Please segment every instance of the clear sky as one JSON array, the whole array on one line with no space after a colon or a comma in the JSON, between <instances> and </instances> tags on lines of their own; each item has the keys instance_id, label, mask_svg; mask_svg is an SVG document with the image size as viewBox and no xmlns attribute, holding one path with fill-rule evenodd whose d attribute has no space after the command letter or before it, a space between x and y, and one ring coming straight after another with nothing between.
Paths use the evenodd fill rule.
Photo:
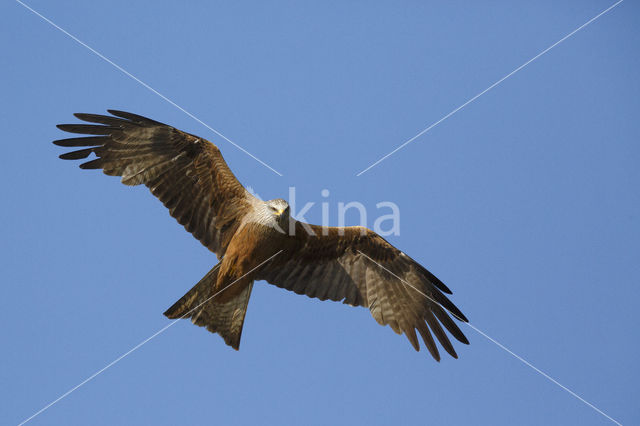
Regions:
<instances>
[{"instance_id":1,"label":"clear sky","mask_svg":"<svg viewBox=\"0 0 640 426\"><path fill-rule=\"evenodd\" d=\"M330 203L330 224L337 224L337 202L360 201L375 218L377 202L392 201L401 209L401 233L387 239L438 275L454 292L452 298L472 324L615 419L626 424L640 424L638 316L640 262L640 79L640 5L627 0L374 168L356 178L357 173L604 10L615 1L355 2L66 2L29 1L29 5L283 174L276 174L17 3L7 0L0 4L3 155L0 264L2 272L0 379L0 424L17 424L169 323L162 313L216 264L216 258L187 233L143 187L127 188L114 179L56 159L64 151L50 143L65 136L54 124L74 121L72 112L104 112L108 107L132 111L195 133L216 143L240 181L266 198L286 198L289 186L296 186L297 203L316 202L305 218L320 223L322 201ZM404 337L378 325L366 309L313 300L258 281L251 297L240 352L233 351L217 336L182 320L34 419L31 424L275 424L384 424L611 425L609 420L472 329L462 326L472 345L455 345L461 359L434 362L426 351L415 352Z\"/></svg>"}]
</instances>

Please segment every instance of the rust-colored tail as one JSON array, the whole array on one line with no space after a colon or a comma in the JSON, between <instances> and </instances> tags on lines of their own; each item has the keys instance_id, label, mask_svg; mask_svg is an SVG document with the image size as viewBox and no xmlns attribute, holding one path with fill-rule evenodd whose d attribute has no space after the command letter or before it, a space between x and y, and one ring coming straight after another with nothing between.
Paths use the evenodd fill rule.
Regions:
<instances>
[{"instance_id":1,"label":"rust-colored tail","mask_svg":"<svg viewBox=\"0 0 640 426\"><path fill-rule=\"evenodd\" d=\"M171 319L184 318L190 317L194 324L206 327L211 333L217 333L224 339L225 343L238 351L239 347L244 320L253 284L252 282L242 290L237 296L223 303L216 300L215 286L217 277L217 273L220 263L211 269L197 284L163 314Z\"/></svg>"}]
</instances>

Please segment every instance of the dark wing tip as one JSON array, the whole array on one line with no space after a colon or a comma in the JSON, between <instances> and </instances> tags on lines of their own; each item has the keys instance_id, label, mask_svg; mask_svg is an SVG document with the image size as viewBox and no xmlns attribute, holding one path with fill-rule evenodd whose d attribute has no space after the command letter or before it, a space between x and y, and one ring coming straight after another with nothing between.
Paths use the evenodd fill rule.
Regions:
<instances>
[{"instance_id":1,"label":"dark wing tip","mask_svg":"<svg viewBox=\"0 0 640 426\"><path fill-rule=\"evenodd\" d=\"M66 153L59 155L60 160L61 159L68 160L73 160L87 158L93 151L94 153L94 148L89 148L87 149L79 150Z\"/></svg>"},{"instance_id":2,"label":"dark wing tip","mask_svg":"<svg viewBox=\"0 0 640 426\"><path fill-rule=\"evenodd\" d=\"M115 126L109 125L82 124L81 124L59 124L55 126L61 130L72 133L84 134L95 135L109 135L115 131L120 130L120 128Z\"/></svg>"},{"instance_id":3,"label":"dark wing tip","mask_svg":"<svg viewBox=\"0 0 640 426\"><path fill-rule=\"evenodd\" d=\"M73 124L57 124L56 127L61 130L64 131L70 132L70 130L68 129L72 128Z\"/></svg>"},{"instance_id":4,"label":"dark wing tip","mask_svg":"<svg viewBox=\"0 0 640 426\"><path fill-rule=\"evenodd\" d=\"M452 309L452 307L446 307L445 306L445 310L449 312L454 318L460 321L465 323L469 323L469 321L463 313L458 309L454 307L456 309Z\"/></svg>"},{"instance_id":5,"label":"dark wing tip","mask_svg":"<svg viewBox=\"0 0 640 426\"><path fill-rule=\"evenodd\" d=\"M461 311L457 310L456 317L458 317L458 319L466 323L469 323L469 321L468 319Z\"/></svg>"},{"instance_id":6,"label":"dark wing tip","mask_svg":"<svg viewBox=\"0 0 640 426\"><path fill-rule=\"evenodd\" d=\"M166 125L164 124L140 115L128 112L114 109L108 109L107 112L117 117L123 118L132 122L140 124L157 125Z\"/></svg>"},{"instance_id":7,"label":"dark wing tip","mask_svg":"<svg viewBox=\"0 0 640 426\"><path fill-rule=\"evenodd\" d=\"M58 146L65 147L77 146L72 140L76 138L72 138L70 139L64 139L56 140L52 141L53 144Z\"/></svg>"},{"instance_id":8,"label":"dark wing tip","mask_svg":"<svg viewBox=\"0 0 640 426\"><path fill-rule=\"evenodd\" d=\"M125 120L116 117L97 114L85 113L74 113L73 115L80 120L92 123L96 123L105 125L109 126L118 127L131 123Z\"/></svg>"},{"instance_id":9,"label":"dark wing tip","mask_svg":"<svg viewBox=\"0 0 640 426\"><path fill-rule=\"evenodd\" d=\"M436 302L440 305L454 317L460 321L469 323L469 321L463 313L443 294L437 291L433 291L433 299L431 300Z\"/></svg>"},{"instance_id":10,"label":"dark wing tip","mask_svg":"<svg viewBox=\"0 0 640 426\"><path fill-rule=\"evenodd\" d=\"M175 319L179 317L176 314L177 309L174 304L163 313L163 315L170 319Z\"/></svg>"},{"instance_id":11,"label":"dark wing tip","mask_svg":"<svg viewBox=\"0 0 640 426\"><path fill-rule=\"evenodd\" d=\"M415 332L415 328L411 327L405 330L404 331L406 336L415 350L418 351L420 350L420 346Z\"/></svg>"},{"instance_id":12,"label":"dark wing tip","mask_svg":"<svg viewBox=\"0 0 640 426\"><path fill-rule=\"evenodd\" d=\"M443 283L439 280L438 280L434 282L434 283L438 289L447 294L451 295L453 294L451 290Z\"/></svg>"},{"instance_id":13,"label":"dark wing tip","mask_svg":"<svg viewBox=\"0 0 640 426\"><path fill-rule=\"evenodd\" d=\"M78 166L82 169L101 169L103 165L103 161L102 158L99 158L94 160L83 163Z\"/></svg>"},{"instance_id":14,"label":"dark wing tip","mask_svg":"<svg viewBox=\"0 0 640 426\"><path fill-rule=\"evenodd\" d=\"M169 309L162 314L169 319L180 319L181 317L181 315L177 314L175 310L172 310L171 308Z\"/></svg>"},{"instance_id":15,"label":"dark wing tip","mask_svg":"<svg viewBox=\"0 0 640 426\"><path fill-rule=\"evenodd\" d=\"M421 335L427 349L431 355L435 360L439 362L441 358L439 351L427 326L425 322L420 321L415 325Z\"/></svg>"},{"instance_id":16,"label":"dark wing tip","mask_svg":"<svg viewBox=\"0 0 640 426\"><path fill-rule=\"evenodd\" d=\"M107 136L92 136L90 137L78 137L62 139L56 140L52 142L55 145L63 147L81 147L100 146L106 144L111 138Z\"/></svg>"},{"instance_id":17,"label":"dark wing tip","mask_svg":"<svg viewBox=\"0 0 640 426\"><path fill-rule=\"evenodd\" d=\"M183 317L188 311L188 307L184 300L184 297L177 301L164 312L163 315L170 319L178 319Z\"/></svg>"},{"instance_id":18,"label":"dark wing tip","mask_svg":"<svg viewBox=\"0 0 640 426\"><path fill-rule=\"evenodd\" d=\"M114 109L107 109L107 112L115 116L119 116L123 118L127 118L124 116L136 116L141 117L137 115L132 113L120 110Z\"/></svg>"}]
</instances>

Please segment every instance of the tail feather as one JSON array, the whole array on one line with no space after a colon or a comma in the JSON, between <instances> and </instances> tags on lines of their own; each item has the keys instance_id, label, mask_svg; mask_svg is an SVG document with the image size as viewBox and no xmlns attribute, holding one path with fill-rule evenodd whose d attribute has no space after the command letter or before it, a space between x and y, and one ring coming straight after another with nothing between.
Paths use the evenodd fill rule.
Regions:
<instances>
[{"instance_id":1,"label":"tail feather","mask_svg":"<svg viewBox=\"0 0 640 426\"><path fill-rule=\"evenodd\" d=\"M244 322L253 283L246 286L239 294L229 301L222 303L216 300L215 293L215 285L217 277L218 265L211 269L198 283L164 313L169 319L190 318L195 325L206 327L208 331L219 334L224 339L225 343L238 351Z\"/></svg>"}]
</instances>

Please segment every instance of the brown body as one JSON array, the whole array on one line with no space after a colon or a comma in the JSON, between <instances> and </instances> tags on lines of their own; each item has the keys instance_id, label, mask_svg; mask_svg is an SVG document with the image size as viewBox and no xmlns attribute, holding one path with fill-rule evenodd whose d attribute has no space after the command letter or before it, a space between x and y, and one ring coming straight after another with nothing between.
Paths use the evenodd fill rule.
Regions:
<instances>
[{"instance_id":1,"label":"brown body","mask_svg":"<svg viewBox=\"0 0 640 426\"><path fill-rule=\"evenodd\" d=\"M274 255L271 242L269 238L271 228L255 223L249 223L240 227L229 243L224 257L220 263L219 271L215 285L215 291L220 293L216 297L220 303L227 302L236 297L252 284L257 273L257 267L265 260Z\"/></svg>"}]
</instances>

